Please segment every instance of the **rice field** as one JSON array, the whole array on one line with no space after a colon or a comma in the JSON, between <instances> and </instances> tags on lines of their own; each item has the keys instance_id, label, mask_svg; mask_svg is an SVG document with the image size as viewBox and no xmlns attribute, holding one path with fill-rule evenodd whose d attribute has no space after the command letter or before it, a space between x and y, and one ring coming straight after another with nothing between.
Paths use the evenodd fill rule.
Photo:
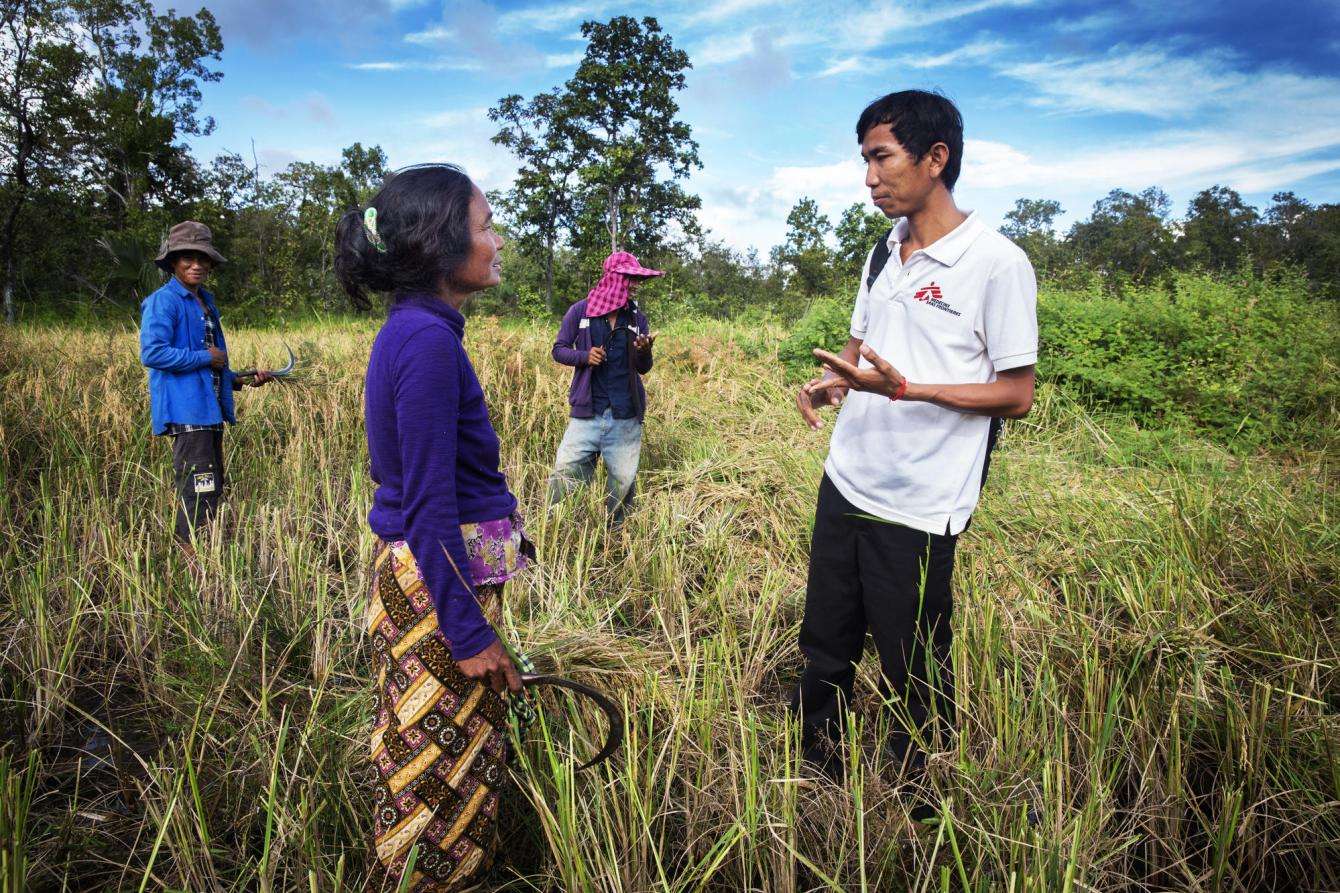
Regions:
<instances>
[{"instance_id":1,"label":"rice field","mask_svg":"<svg viewBox=\"0 0 1340 893\"><path fill-rule=\"evenodd\" d=\"M938 823L910 823L904 804L909 782L882 762L871 659L862 664L844 788L803 768L783 704L801 663L795 640L803 598L808 532L827 436L800 425L774 354L781 332L679 322L658 338L637 506L621 529L603 524L600 488L546 512L543 485L565 422L566 371L549 361L550 328L473 319L467 336L541 564L508 589L508 625L538 665L609 690L626 706L626 745L613 762L576 777L535 737L524 742L490 889L521 891L1187 891L1340 890L1340 637L1334 455L1234 457L1196 438L1171 439L1090 413L1044 385L1032 416L1008 427L979 513L959 545L954 626L961 730L953 750L932 755L923 793L940 806ZM376 322L308 323L281 334L301 354L302 380L239 395L240 422L226 439L233 492L213 541L201 547L207 581L197 584L172 543L169 446L151 436L135 332L35 326L0 333L0 891L361 891L369 864L366 762L372 652L361 632L372 538L363 521L372 491L361 427L361 379ZM279 331L230 331L235 368L284 358Z\"/></svg>"}]
</instances>

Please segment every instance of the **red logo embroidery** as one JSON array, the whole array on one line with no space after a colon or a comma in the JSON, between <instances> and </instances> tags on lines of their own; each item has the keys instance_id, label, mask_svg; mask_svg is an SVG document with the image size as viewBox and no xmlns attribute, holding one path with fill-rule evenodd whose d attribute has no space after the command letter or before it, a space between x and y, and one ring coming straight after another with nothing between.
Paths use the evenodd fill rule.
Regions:
<instances>
[{"instance_id":1,"label":"red logo embroidery","mask_svg":"<svg viewBox=\"0 0 1340 893\"><path fill-rule=\"evenodd\" d=\"M936 301L943 301L943 296L941 290L935 282L933 282L918 290L913 296L915 300L924 302L933 300Z\"/></svg>"}]
</instances>

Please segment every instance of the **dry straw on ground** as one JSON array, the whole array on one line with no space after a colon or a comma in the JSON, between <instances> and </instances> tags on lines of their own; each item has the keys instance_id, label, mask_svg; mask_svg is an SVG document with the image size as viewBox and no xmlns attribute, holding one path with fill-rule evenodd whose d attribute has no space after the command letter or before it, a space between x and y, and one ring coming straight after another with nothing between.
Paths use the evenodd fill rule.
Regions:
<instances>
[{"instance_id":1,"label":"dry straw on ground","mask_svg":"<svg viewBox=\"0 0 1340 893\"><path fill-rule=\"evenodd\" d=\"M658 339L640 501L623 529L606 529L595 491L548 515L541 504L545 476L564 423L565 375L548 360L548 331L473 321L467 341L488 393L508 472L544 558L538 570L509 590L511 625L539 663L615 691L628 707L627 745L613 765L575 779L532 743L511 808L507 859L490 881L511 890L1255 890L1340 888L1335 488L1325 456L1237 461L1198 441L1158 454L1122 425L1100 422L1047 388L1029 420L1011 425L980 513L960 547L955 625L962 723L956 749L933 756L927 791L943 808L939 826L909 826L896 773L879 759L875 713L861 714L847 790L817 781L800 768L781 704L800 662L795 646L812 504L826 440L798 424L763 331L743 341L720 325L677 325ZM36 327L0 334L1 563L0 866L4 890L360 890L367 865L364 769L370 654L360 632L371 538L363 522L371 491L361 430L361 377L373 323L285 332L307 365L303 384L245 392L229 443L233 487L224 542L204 548L209 583L197 588L171 544L168 448L151 437L134 335ZM278 332L233 332L235 366L283 354Z\"/></svg>"}]
</instances>

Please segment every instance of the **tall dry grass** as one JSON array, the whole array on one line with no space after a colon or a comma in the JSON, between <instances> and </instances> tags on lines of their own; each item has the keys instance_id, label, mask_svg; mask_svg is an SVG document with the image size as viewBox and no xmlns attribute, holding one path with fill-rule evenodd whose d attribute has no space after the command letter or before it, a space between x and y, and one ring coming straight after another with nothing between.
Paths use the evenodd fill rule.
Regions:
<instances>
[{"instance_id":1,"label":"tall dry grass","mask_svg":"<svg viewBox=\"0 0 1340 893\"><path fill-rule=\"evenodd\" d=\"M548 360L548 333L474 320L467 335L542 564L509 590L509 624L538 663L614 691L627 704L627 744L612 765L575 778L534 742L526 747L495 885L514 890L1340 890L1340 707L1334 466L1325 455L1237 460L1197 441L1168 450L1116 421L1099 421L1046 387L1031 418L1010 426L979 514L960 546L955 621L961 728L954 751L934 754L925 784L943 819L933 826L908 823L899 775L880 761L877 711L856 717L847 788L819 781L800 767L782 703L800 664L795 646L814 493L827 440L797 423L771 349L776 334L681 323L659 339L638 506L622 529L604 526L598 490L547 514L543 485L564 422L565 375ZM309 327L286 335L304 357L303 383L244 392L228 444L233 491L216 540L203 549L209 583L197 588L172 545L169 450L151 436L134 335L34 327L0 334L0 587L0 873L2 890L360 890L368 863L364 753L371 657L360 631L371 537L363 522L371 491L361 430L361 374L375 325ZM278 333L234 332L235 366L282 355ZM864 705L874 702L868 660L858 683Z\"/></svg>"}]
</instances>

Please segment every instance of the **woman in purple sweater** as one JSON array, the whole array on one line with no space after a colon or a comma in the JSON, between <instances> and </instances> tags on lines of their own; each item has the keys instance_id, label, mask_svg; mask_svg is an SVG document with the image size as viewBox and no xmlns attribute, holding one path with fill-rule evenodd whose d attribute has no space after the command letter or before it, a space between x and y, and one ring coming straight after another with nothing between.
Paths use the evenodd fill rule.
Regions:
<instances>
[{"instance_id":1,"label":"woman in purple sweater","mask_svg":"<svg viewBox=\"0 0 1340 893\"><path fill-rule=\"evenodd\" d=\"M365 211L347 213L338 225L336 272L354 302L367 307L367 291L390 293L393 303L372 347L366 378L365 419L372 477L377 486L368 522L378 538L367 624L380 662L371 758L378 770L373 831L378 864L392 884L400 878L413 845L419 843L412 891L450 891L470 885L492 862L507 743L505 691L520 692L520 676L496 632L504 583L534 557L499 463L499 441L491 425L485 398L463 344L465 320L459 310L470 294L499 284L501 239L494 230L488 200L460 169L450 165L421 165L391 176Z\"/></svg>"}]
</instances>

